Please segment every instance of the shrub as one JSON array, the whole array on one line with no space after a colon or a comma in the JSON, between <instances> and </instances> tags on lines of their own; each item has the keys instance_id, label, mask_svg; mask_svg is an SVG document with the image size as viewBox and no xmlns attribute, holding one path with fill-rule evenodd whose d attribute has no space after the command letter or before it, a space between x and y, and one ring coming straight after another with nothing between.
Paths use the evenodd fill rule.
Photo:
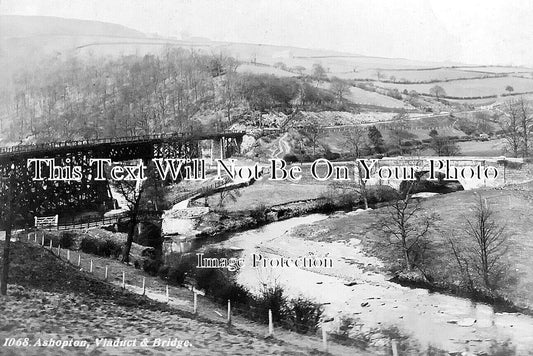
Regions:
<instances>
[{"instance_id":1,"label":"shrub","mask_svg":"<svg viewBox=\"0 0 533 356\"><path fill-rule=\"evenodd\" d=\"M273 319L274 322L286 321L289 313L287 303L287 299L284 295L284 291L280 284L268 287L264 287L261 292L261 295L254 300L254 306L262 322L268 322L268 311L271 310Z\"/></svg>"},{"instance_id":2,"label":"shrub","mask_svg":"<svg viewBox=\"0 0 533 356\"><path fill-rule=\"evenodd\" d=\"M390 201L393 199L397 198L397 191L393 188L389 186L383 185L378 185L376 186L370 186L368 190L368 199L369 203L373 203Z\"/></svg>"},{"instance_id":3,"label":"shrub","mask_svg":"<svg viewBox=\"0 0 533 356\"><path fill-rule=\"evenodd\" d=\"M150 275L153 276L157 275L162 264L162 261L157 259L144 259L143 262L142 266L144 271Z\"/></svg>"},{"instance_id":4,"label":"shrub","mask_svg":"<svg viewBox=\"0 0 533 356\"><path fill-rule=\"evenodd\" d=\"M51 240L53 246L58 246L60 243L60 237L56 235L50 234L49 232L45 232L45 238L44 240L45 246L49 246ZM63 247L63 245L60 246Z\"/></svg>"},{"instance_id":5,"label":"shrub","mask_svg":"<svg viewBox=\"0 0 533 356\"><path fill-rule=\"evenodd\" d=\"M80 248L83 252L106 257L117 257L122 253L122 249L120 244L110 239L100 240L95 238L89 237L84 237L81 242Z\"/></svg>"},{"instance_id":6,"label":"shrub","mask_svg":"<svg viewBox=\"0 0 533 356\"><path fill-rule=\"evenodd\" d=\"M312 333L316 332L319 321L323 313L323 307L311 300L304 297L299 297L290 301L289 327L290 329L299 333Z\"/></svg>"},{"instance_id":7,"label":"shrub","mask_svg":"<svg viewBox=\"0 0 533 356\"><path fill-rule=\"evenodd\" d=\"M81 242L80 247L81 251L88 253L97 255L98 253L98 245L97 240L92 238L86 237L84 237Z\"/></svg>"},{"instance_id":8,"label":"shrub","mask_svg":"<svg viewBox=\"0 0 533 356\"><path fill-rule=\"evenodd\" d=\"M195 265L196 256L192 254L185 254L171 253L167 258L166 265L159 267L158 273L160 278L164 280L168 281L169 284L176 285L181 285L184 283L187 276L192 273Z\"/></svg>"},{"instance_id":9,"label":"shrub","mask_svg":"<svg viewBox=\"0 0 533 356\"><path fill-rule=\"evenodd\" d=\"M121 255L122 251L122 246L114 241L110 239L106 239L106 240L100 242L99 248L99 252L98 254L103 256L110 257L115 257L115 258Z\"/></svg>"},{"instance_id":10,"label":"shrub","mask_svg":"<svg viewBox=\"0 0 533 356\"><path fill-rule=\"evenodd\" d=\"M303 154L302 156L301 154L299 161L302 162L310 162L314 161L314 159L311 155L307 154Z\"/></svg>"},{"instance_id":11,"label":"shrub","mask_svg":"<svg viewBox=\"0 0 533 356\"><path fill-rule=\"evenodd\" d=\"M386 156L390 156L388 157L395 156L400 156L401 154L400 150L396 149L392 149L386 152Z\"/></svg>"},{"instance_id":12,"label":"shrub","mask_svg":"<svg viewBox=\"0 0 533 356\"><path fill-rule=\"evenodd\" d=\"M161 229L156 226L152 224L145 224L145 227L141 233L135 236L134 241L135 242L141 245L146 246L157 248L160 248L162 244Z\"/></svg>"},{"instance_id":13,"label":"shrub","mask_svg":"<svg viewBox=\"0 0 533 356\"><path fill-rule=\"evenodd\" d=\"M170 284L181 285L185 282L185 279L187 275L187 271L176 267L170 267L168 271L167 278Z\"/></svg>"},{"instance_id":14,"label":"shrub","mask_svg":"<svg viewBox=\"0 0 533 356\"><path fill-rule=\"evenodd\" d=\"M75 235L71 232L65 231L60 234L59 243L62 248L70 249L74 244L75 239Z\"/></svg>"},{"instance_id":15,"label":"shrub","mask_svg":"<svg viewBox=\"0 0 533 356\"><path fill-rule=\"evenodd\" d=\"M286 154L285 156L284 154L283 160L288 163L291 163L298 162L298 157L296 155L292 154Z\"/></svg>"},{"instance_id":16,"label":"shrub","mask_svg":"<svg viewBox=\"0 0 533 356\"><path fill-rule=\"evenodd\" d=\"M250 211L250 216L259 223L262 223L266 221L266 213L267 209L265 205L266 204L261 203Z\"/></svg>"},{"instance_id":17,"label":"shrub","mask_svg":"<svg viewBox=\"0 0 533 356\"><path fill-rule=\"evenodd\" d=\"M331 152L329 148L326 148L324 157L328 160L335 160L340 158L340 154L336 152Z\"/></svg>"}]
</instances>

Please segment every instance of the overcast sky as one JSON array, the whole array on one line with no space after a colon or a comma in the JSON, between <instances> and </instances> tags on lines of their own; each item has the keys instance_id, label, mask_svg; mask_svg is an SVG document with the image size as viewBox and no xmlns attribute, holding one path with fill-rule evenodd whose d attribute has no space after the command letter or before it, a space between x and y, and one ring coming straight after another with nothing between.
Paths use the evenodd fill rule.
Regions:
<instances>
[{"instance_id":1,"label":"overcast sky","mask_svg":"<svg viewBox=\"0 0 533 356\"><path fill-rule=\"evenodd\" d=\"M0 0L0 14L56 16L118 23L144 32L179 37L182 33L209 38L213 40L286 45L310 48L329 49L366 55L426 60L449 61L477 64L498 64L533 65L533 1L526 0L306 0Z\"/></svg>"}]
</instances>

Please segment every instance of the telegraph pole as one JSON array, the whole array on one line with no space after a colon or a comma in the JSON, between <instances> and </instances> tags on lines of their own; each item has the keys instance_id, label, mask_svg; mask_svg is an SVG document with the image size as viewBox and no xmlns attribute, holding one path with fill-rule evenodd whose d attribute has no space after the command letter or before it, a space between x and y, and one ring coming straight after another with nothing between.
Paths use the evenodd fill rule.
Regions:
<instances>
[{"instance_id":1,"label":"telegraph pole","mask_svg":"<svg viewBox=\"0 0 533 356\"><path fill-rule=\"evenodd\" d=\"M4 215L5 240L4 242L3 261L3 265L1 278L0 283L0 295L6 295L7 293L8 276L10 260L10 247L11 233L13 213L13 193L15 182L14 168L15 167L11 166L9 177L4 178L1 180L8 180L8 188L6 210L7 210Z\"/></svg>"}]
</instances>

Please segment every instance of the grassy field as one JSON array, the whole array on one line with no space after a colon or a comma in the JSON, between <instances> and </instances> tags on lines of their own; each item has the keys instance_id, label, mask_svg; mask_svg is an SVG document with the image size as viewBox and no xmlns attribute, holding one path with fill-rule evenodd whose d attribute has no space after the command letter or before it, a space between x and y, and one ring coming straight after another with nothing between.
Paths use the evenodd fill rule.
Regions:
<instances>
[{"instance_id":1,"label":"grassy field","mask_svg":"<svg viewBox=\"0 0 533 356\"><path fill-rule=\"evenodd\" d=\"M463 97L472 97L479 96L500 95L506 93L505 89L509 84L513 87L515 92L524 92L533 91L533 79L529 79L513 77L501 77L497 78L473 79L439 83L423 84L405 84L381 83L378 85L388 88L395 88L401 91L405 89L409 91L413 90L423 94L429 94L430 89L437 84L443 88L448 96Z\"/></svg>"},{"instance_id":2,"label":"grassy field","mask_svg":"<svg viewBox=\"0 0 533 356\"><path fill-rule=\"evenodd\" d=\"M265 74L269 74L274 75L278 77L291 77L296 76L296 74L280 69L274 67L261 65L246 64L242 64L237 68L237 72L242 73Z\"/></svg>"},{"instance_id":3,"label":"grassy field","mask_svg":"<svg viewBox=\"0 0 533 356\"><path fill-rule=\"evenodd\" d=\"M462 78L480 78L489 74L477 71L473 71L450 68L442 68L426 70L408 70L393 70L375 68L377 69L365 69L356 71L335 73L331 73L331 76L335 75L344 79L368 79L379 80L378 73L384 78L390 81L393 76L398 81L406 81L415 82L432 81L436 80L439 81Z\"/></svg>"},{"instance_id":4,"label":"grassy field","mask_svg":"<svg viewBox=\"0 0 533 356\"><path fill-rule=\"evenodd\" d=\"M468 67L462 67L457 69L482 72L495 73L529 73L533 72L533 68L522 67L518 67L508 66L510 67L502 66L490 66L470 67L466 66Z\"/></svg>"},{"instance_id":5,"label":"grassy field","mask_svg":"<svg viewBox=\"0 0 533 356\"><path fill-rule=\"evenodd\" d=\"M262 206L269 206L286 203L294 201L319 198L327 190L328 184L316 181L308 173L310 168L306 166L303 170L306 177L299 182L281 181L271 181L265 178L246 188L239 189L234 201L228 198L223 205L223 209L230 211L236 211L252 209ZM221 197L219 193L208 198L208 204L212 207L219 207Z\"/></svg>"},{"instance_id":6,"label":"grassy field","mask_svg":"<svg viewBox=\"0 0 533 356\"><path fill-rule=\"evenodd\" d=\"M458 145L460 149L461 155L466 156L479 156L483 157L490 156L497 156L504 155L505 147L506 143L504 139L496 139L498 140L482 141L475 141L459 142Z\"/></svg>"},{"instance_id":7,"label":"grassy field","mask_svg":"<svg viewBox=\"0 0 533 356\"><path fill-rule=\"evenodd\" d=\"M393 108L402 108L408 106L402 101L388 96L373 92L368 91L355 87L350 87L350 94L346 98L352 102L357 104L379 106Z\"/></svg>"}]
</instances>

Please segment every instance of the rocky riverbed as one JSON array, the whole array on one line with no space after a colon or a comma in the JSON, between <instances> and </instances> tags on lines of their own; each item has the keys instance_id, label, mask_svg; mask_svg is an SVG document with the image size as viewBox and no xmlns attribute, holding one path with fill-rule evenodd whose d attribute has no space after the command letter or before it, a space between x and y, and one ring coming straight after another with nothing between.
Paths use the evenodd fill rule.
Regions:
<instances>
[{"instance_id":1,"label":"rocky riverbed","mask_svg":"<svg viewBox=\"0 0 533 356\"><path fill-rule=\"evenodd\" d=\"M371 334L379 334L379 330L389 330L396 327L404 335L413 339L422 349L433 346L452 352L487 352L495 342L502 344L509 340L516 348L519 355L527 355L533 348L533 318L519 314L497 313L488 305L471 302L467 299L405 287L389 281L390 277L380 272L383 264L376 258L365 254L356 235L330 242L311 238L324 235L326 231L322 231L320 221L327 217L323 215L313 215L267 225L260 229L238 233L221 243L221 247L242 249L246 265L239 273L238 281L252 290L258 290L262 284L280 283L290 296L304 295L326 305L326 314L335 319L331 326L332 330L339 327L343 319L351 321L352 326L349 332L353 337ZM327 257L333 260L333 268L250 268L252 253L257 253L273 258L285 257L294 259L300 256ZM382 346L389 339L377 337L373 342L376 347ZM344 213L331 216L341 224ZM295 232L291 228L302 224L307 228Z\"/></svg>"}]
</instances>

